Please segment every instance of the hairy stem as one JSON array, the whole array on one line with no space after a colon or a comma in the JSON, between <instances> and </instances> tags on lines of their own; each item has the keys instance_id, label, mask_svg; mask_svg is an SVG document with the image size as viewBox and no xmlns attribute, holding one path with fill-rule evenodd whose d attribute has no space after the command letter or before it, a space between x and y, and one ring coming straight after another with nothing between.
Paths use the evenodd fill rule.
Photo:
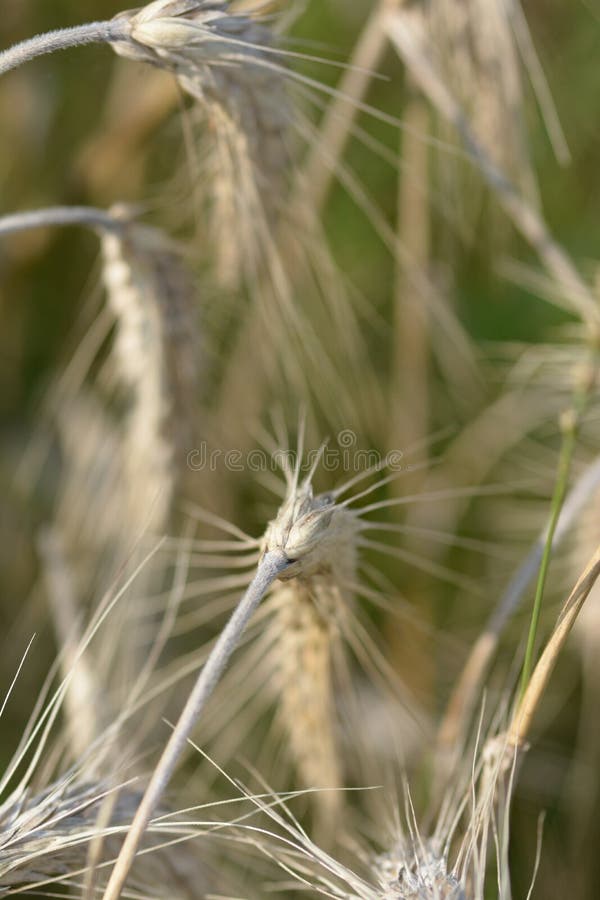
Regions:
<instances>
[{"instance_id":1,"label":"hairy stem","mask_svg":"<svg viewBox=\"0 0 600 900\"><path fill-rule=\"evenodd\" d=\"M57 227L75 225L86 226L108 230L121 230L124 226L124 221L106 211L92 207L78 206L59 206L10 214L0 217L0 235L6 235L32 229L51 226Z\"/></svg>"},{"instance_id":2,"label":"hairy stem","mask_svg":"<svg viewBox=\"0 0 600 900\"><path fill-rule=\"evenodd\" d=\"M254 578L221 634L200 674L154 771L119 854L102 900L118 900L149 821L174 771L200 715L218 683L235 649L248 622L270 585L290 563L281 551L270 551L263 556Z\"/></svg>"},{"instance_id":3,"label":"hairy stem","mask_svg":"<svg viewBox=\"0 0 600 900\"><path fill-rule=\"evenodd\" d=\"M95 43L106 43L126 39L127 36L122 25L111 21L100 21L63 29L59 29L31 38L13 46L0 53L0 75L4 74L9 71L40 56L68 48Z\"/></svg>"}]
</instances>

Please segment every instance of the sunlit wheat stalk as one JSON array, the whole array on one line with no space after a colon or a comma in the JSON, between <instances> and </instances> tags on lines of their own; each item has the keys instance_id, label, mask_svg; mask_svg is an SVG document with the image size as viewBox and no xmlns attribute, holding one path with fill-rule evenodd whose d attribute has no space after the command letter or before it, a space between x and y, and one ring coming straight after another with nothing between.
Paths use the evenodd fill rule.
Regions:
<instances>
[{"instance_id":1,"label":"sunlit wheat stalk","mask_svg":"<svg viewBox=\"0 0 600 900\"><path fill-rule=\"evenodd\" d=\"M544 528L524 561L511 580L492 613L485 628L475 643L455 684L438 732L439 751L442 756L450 750L455 751L468 726L468 721L473 712L482 683L505 627L522 602L528 588L539 571L544 549L547 545L548 528ZM596 492L600 483L600 459L588 467L573 486L563 505L553 537L552 548L555 552L573 533L585 507L589 502L590 493Z\"/></svg>"}]
</instances>

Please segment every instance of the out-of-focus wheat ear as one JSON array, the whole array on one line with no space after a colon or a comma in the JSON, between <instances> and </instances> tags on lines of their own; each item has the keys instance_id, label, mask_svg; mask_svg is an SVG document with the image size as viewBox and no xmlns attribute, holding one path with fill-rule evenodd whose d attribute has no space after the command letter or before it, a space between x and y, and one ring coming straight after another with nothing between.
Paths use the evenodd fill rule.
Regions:
<instances>
[{"instance_id":1,"label":"out-of-focus wheat ear","mask_svg":"<svg viewBox=\"0 0 600 900\"><path fill-rule=\"evenodd\" d=\"M539 257L541 262L556 281L567 303L587 322L598 322L597 302L590 288L581 277L566 251L554 239L542 214L499 164L495 160L492 152L475 131L470 116L445 78L443 69L439 63L437 49L432 43L419 9L414 7L404 7L387 15L387 28L390 39L415 81L442 118L456 130L473 163L514 226L531 245Z\"/></svg>"},{"instance_id":2,"label":"out-of-focus wheat ear","mask_svg":"<svg viewBox=\"0 0 600 900\"><path fill-rule=\"evenodd\" d=\"M521 61L512 23L520 0L511 0L508 4L491 0L470 0L466 4L454 0L436 0L423 14L425 28L429 35L430 47L435 49L446 82L465 110L474 133L495 164L513 179L533 202L537 202L537 187L527 144L525 103ZM462 231L471 234L478 216L477 189L463 169L462 174L452 161L444 157L438 166L439 178L451 194L449 201L455 210L462 210Z\"/></svg>"},{"instance_id":3,"label":"out-of-focus wheat ear","mask_svg":"<svg viewBox=\"0 0 600 900\"><path fill-rule=\"evenodd\" d=\"M60 656L62 674L65 679L70 675L63 706L69 740L68 745L74 759L84 756L101 732L100 718L102 707L101 696L93 668L89 664L89 658L77 652L82 643L80 620L81 612L76 601L75 588L58 531L48 528L39 535L38 546L42 561L43 570Z\"/></svg>"},{"instance_id":4,"label":"out-of-focus wheat ear","mask_svg":"<svg viewBox=\"0 0 600 900\"><path fill-rule=\"evenodd\" d=\"M390 850L376 858L374 864L374 874L384 892L381 896L392 900L466 900L467 896L465 886L449 869L446 850L433 839L428 839L417 836L413 841L407 840L400 841Z\"/></svg>"},{"instance_id":5,"label":"out-of-focus wheat ear","mask_svg":"<svg viewBox=\"0 0 600 900\"><path fill-rule=\"evenodd\" d=\"M40 895L74 886L81 890L85 899L98 895L106 881L108 868L116 853L139 801L140 793L130 782L116 783L114 779L87 778L84 772L74 769L41 790L12 795L0 808L0 896L9 896L34 893ZM190 843L198 831L192 826L172 826L168 820L164 823L159 819L145 838L141 860L134 868L127 888L137 896L186 899L204 895L213 886L199 850Z\"/></svg>"},{"instance_id":6,"label":"out-of-focus wheat ear","mask_svg":"<svg viewBox=\"0 0 600 900\"><path fill-rule=\"evenodd\" d=\"M182 88L197 101L195 112L209 127L212 139L208 147L208 171L204 176L212 215L214 244L222 276L229 282L238 280L241 274L253 273L263 257L264 232L273 228L284 206L289 161L288 138L289 113L284 71L270 52L274 46L274 34L261 20L260 9L237 12L235 4L200 1L182 4L175 2L159 3L119 14L115 20L129 37L113 45L116 52L128 58L150 63L173 72Z\"/></svg>"},{"instance_id":7,"label":"out-of-focus wheat ear","mask_svg":"<svg viewBox=\"0 0 600 900\"><path fill-rule=\"evenodd\" d=\"M241 311L239 330L225 336L233 345L220 379L213 430L237 447L276 391L312 399L324 406L327 419L337 428L355 420L359 396L362 415L373 417L375 407L383 418L383 404L374 402L380 394L371 375L355 306L342 284L339 271L331 281L332 264L312 213L302 216L290 199L289 183L296 156L294 148L300 119L290 87L303 85L303 77L285 66L286 50L278 47L261 4L222 4L218 7L203 1L187 4L163 3L120 15L130 38L114 46L121 55L156 65L173 73L182 87L195 101L189 113L204 125L199 190L206 188L213 223L210 262L217 262L229 285L242 282L251 294L251 308ZM326 338L333 329L338 336L339 360L332 360L333 345ZM258 342L267 349L263 355L254 353ZM287 353L277 352L285 344Z\"/></svg>"},{"instance_id":8,"label":"out-of-focus wheat ear","mask_svg":"<svg viewBox=\"0 0 600 900\"><path fill-rule=\"evenodd\" d=\"M108 301L118 323L113 353L116 372L129 395L124 445L126 477L125 481L127 513L138 535L143 529L163 533L169 516L172 500L179 484L189 473L187 455L196 445L198 357L194 339L197 333L194 320L193 292L182 262L174 248L159 231L131 224L120 233L102 233L103 275Z\"/></svg>"}]
</instances>

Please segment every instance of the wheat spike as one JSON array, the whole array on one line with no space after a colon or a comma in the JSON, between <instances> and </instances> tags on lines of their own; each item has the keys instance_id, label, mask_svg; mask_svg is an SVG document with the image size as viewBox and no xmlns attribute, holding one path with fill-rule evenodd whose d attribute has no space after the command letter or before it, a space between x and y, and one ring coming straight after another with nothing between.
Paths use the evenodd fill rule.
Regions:
<instances>
[{"instance_id":1,"label":"wheat spike","mask_svg":"<svg viewBox=\"0 0 600 900\"><path fill-rule=\"evenodd\" d=\"M289 162L287 139L289 112L284 83L284 72L270 52L274 44L273 34L253 12L236 12L238 4L208 0L160 0L140 9L122 13L116 18L129 32L130 40L116 43L114 49L127 58L147 62L173 72L184 91L196 100L196 111L205 121L211 133L206 179L211 192L212 228L219 259L219 272L229 283L236 281L241 273L254 273L262 254L265 230L273 227L281 211Z\"/></svg>"},{"instance_id":2,"label":"wheat spike","mask_svg":"<svg viewBox=\"0 0 600 900\"><path fill-rule=\"evenodd\" d=\"M124 444L128 513L137 533L143 528L163 532L177 485L187 472L187 452L195 446L196 391L198 366L193 338L195 331L192 315L192 292L179 259L161 233L152 229L131 225L121 233L107 233L102 236L103 275L108 301L117 321L114 358L119 378L131 395Z\"/></svg>"},{"instance_id":3,"label":"wheat spike","mask_svg":"<svg viewBox=\"0 0 600 900\"><path fill-rule=\"evenodd\" d=\"M120 786L108 781L86 780L82 772L72 771L38 792L27 790L13 793L0 808L0 896L22 895L23 891L51 891L62 885L80 887L86 897L92 897L105 883L109 869L140 800L140 792L129 785ZM197 834L193 826L179 826L166 818L164 823L159 821L149 831L143 845L144 854L133 870L127 889L139 891L141 896L166 900L193 900L209 889L210 877L198 851L189 841ZM169 846L174 835L187 836L189 840Z\"/></svg>"},{"instance_id":4,"label":"wheat spike","mask_svg":"<svg viewBox=\"0 0 600 900\"><path fill-rule=\"evenodd\" d=\"M383 889L386 900L466 900L466 894L460 882L448 869L448 863L443 849L436 845L436 841L426 840L413 846L408 842L400 842L391 850L377 857L374 864L375 874Z\"/></svg>"},{"instance_id":5,"label":"wheat spike","mask_svg":"<svg viewBox=\"0 0 600 900\"><path fill-rule=\"evenodd\" d=\"M372 419L380 409L366 383L370 376L354 303L331 259L313 211L291 198L290 183L298 159L296 134L305 140L310 130L287 86L289 82L310 95L321 87L281 63L288 51L277 46L271 17L266 17L263 3L160 2L119 15L129 39L114 45L119 54L172 71L185 93L195 98L190 115L204 126L199 190L207 192L214 248L209 259L227 288L243 284L250 292L250 307L239 314L241 325L233 336L234 346L220 380L218 401L215 405L214 429L237 446L244 441L243 430L235 428L242 407L245 426L261 414L266 396L279 383L296 397L309 397L318 381L324 385L314 399L323 404L328 420L339 426L353 420L357 410ZM332 327L339 336L340 351L336 360L331 359L334 348L323 338ZM266 345L265 360L256 358L257 341ZM289 352L277 352L284 343Z\"/></svg>"},{"instance_id":6,"label":"wheat spike","mask_svg":"<svg viewBox=\"0 0 600 900\"><path fill-rule=\"evenodd\" d=\"M292 481L289 495L276 518L268 527L264 542L265 550L281 548L291 560L298 559L284 574L272 594L275 616L272 626L276 634L274 645L278 660L279 689L281 698L279 712L301 780L309 787L339 788L344 783L335 734L335 708L332 677L332 656L340 640L340 619L351 606L353 598L347 585L356 583L357 541L359 526L353 514L343 507L338 507L330 495L314 495L310 478L298 486ZM339 807L340 793L323 793L318 799L332 811Z\"/></svg>"},{"instance_id":7,"label":"wheat spike","mask_svg":"<svg viewBox=\"0 0 600 900\"><path fill-rule=\"evenodd\" d=\"M436 67L448 89L459 102L477 139L495 165L515 179L531 198L537 199L537 190L527 144L525 125L525 103L519 51L515 38L514 20L518 10L518 1L502 2L495 0L434 0L430 3L403 4L394 15L417 35L413 43ZM481 191L475 183L471 173L445 154L437 158L436 175L445 195L448 210L453 210L453 218L464 234L472 238L473 228L481 209ZM445 138L451 139L452 133L441 120L440 127Z\"/></svg>"},{"instance_id":8,"label":"wheat spike","mask_svg":"<svg viewBox=\"0 0 600 900\"><path fill-rule=\"evenodd\" d=\"M207 607L220 614L231 603L231 592L248 583L248 568L254 564L257 552L283 552L289 562L250 626L247 645L219 687L219 702L212 705L203 727L203 741L221 761L238 752L240 732L251 733L265 712L274 710L274 728L263 747L273 747L273 739L281 738L286 757L304 787L331 789L315 793L314 800L323 823L330 823L342 808L343 792L336 789L380 778L381 768L399 755L410 760L427 732L427 723L372 637L373 629L360 600L386 607L389 599L371 579L372 567L361 559L361 547L396 555L395 548L363 536L372 528L385 529L385 525L363 519L362 513L380 504L354 509L351 505L395 476L389 476L343 500L344 495L374 470L364 470L330 493L316 494L313 487L314 469L301 481L299 461L294 473L284 464L287 484L281 508L258 541L198 510L200 519L229 531L235 540L198 542L192 563L203 574L201 579L188 582L186 600L215 595ZM201 607L183 618L188 627L202 627L207 616ZM279 786L283 779L283 762L273 774ZM237 556L218 557L214 551L237 550ZM276 459L281 462L279 446L271 443ZM419 565L416 555L408 554L408 562ZM368 740L363 725L370 720ZM209 569L217 572L216 577L206 577Z\"/></svg>"},{"instance_id":9,"label":"wheat spike","mask_svg":"<svg viewBox=\"0 0 600 900\"><path fill-rule=\"evenodd\" d=\"M103 805L112 794L108 786L97 783L79 783L66 776L37 794L27 792L10 796L0 809L0 895L11 894L10 888L25 884L33 886L39 882L68 880L70 873L85 869L88 847L92 837L98 834L97 825ZM135 807L137 794L129 789L114 794L109 826L126 825Z\"/></svg>"}]
</instances>

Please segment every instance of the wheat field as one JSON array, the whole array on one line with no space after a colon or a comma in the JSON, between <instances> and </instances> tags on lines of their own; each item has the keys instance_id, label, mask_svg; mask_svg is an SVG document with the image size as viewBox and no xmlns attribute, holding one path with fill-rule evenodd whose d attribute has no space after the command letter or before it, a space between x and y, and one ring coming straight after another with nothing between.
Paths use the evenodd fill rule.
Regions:
<instances>
[{"instance_id":1,"label":"wheat field","mask_svg":"<svg viewBox=\"0 0 600 900\"><path fill-rule=\"evenodd\" d=\"M1 309L0 896L183 900L317 896L352 900L592 900L600 892L600 728L596 718L600 694L600 282L596 225L599 197L596 92L600 13L593 2L527 4L514 0L162 0L126 10L114 0L7 1L0 17L0 303Z\"/></svg>"}]
</instances>

